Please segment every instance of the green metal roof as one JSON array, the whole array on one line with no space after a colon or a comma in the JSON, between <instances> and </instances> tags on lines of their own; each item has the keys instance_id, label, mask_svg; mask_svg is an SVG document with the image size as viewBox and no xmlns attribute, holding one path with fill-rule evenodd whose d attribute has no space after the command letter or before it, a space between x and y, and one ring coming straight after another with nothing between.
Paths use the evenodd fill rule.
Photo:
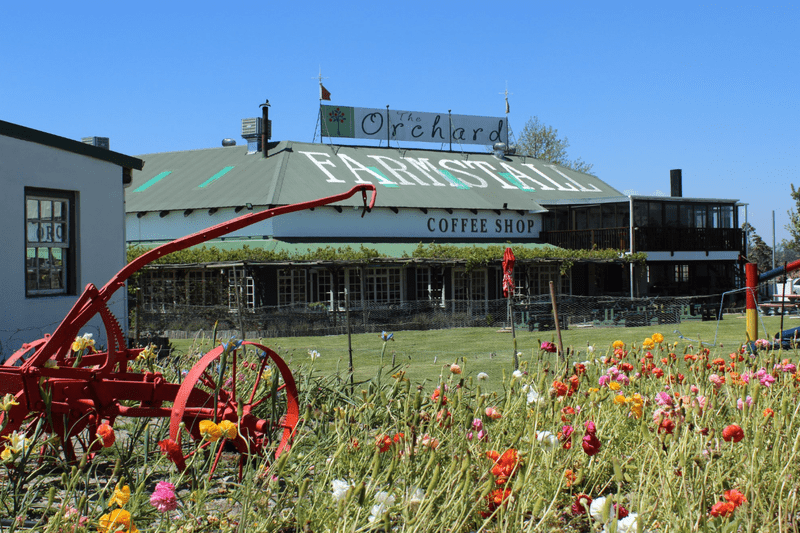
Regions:
<instances>
[{"instance_id":1,"label":"green metal roof","mask_svg":"<svg viewBox=\"0 0 800 533\"><path fill-rule=\"evenodd\" d=\"M378 187L376 207L524 210L528 212L546 211L539 203L570 199L577 203L586 198L621 196L619 192L598 178L523 156L506 156L502 161L488 153L463 153L409 149L328 145L284 141L269 144L267 159L260 153L248 154L246 146L239 146L143 155L146 171L134 174L132 186L126 191L126 212L136 212L234 207L249 203L255 206L285 205L340 193L361 182L372 182ZM340 205L360 205L360 196L344 201Z\"/></svg>"}]
</instances>

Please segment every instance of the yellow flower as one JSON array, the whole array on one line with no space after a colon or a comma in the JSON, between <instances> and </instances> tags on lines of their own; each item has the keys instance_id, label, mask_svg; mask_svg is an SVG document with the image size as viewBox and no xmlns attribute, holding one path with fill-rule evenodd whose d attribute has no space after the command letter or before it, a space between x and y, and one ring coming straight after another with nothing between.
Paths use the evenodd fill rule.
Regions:
<instances>
[{"instance_id":1,"label":"yellow flower","mask_svg":"<svg viewBox=\"0 0 800 533\"><path fill-rule=\"evenodd\" d=\"M7 447L10 448L11 452L15 454L23 452L26 447L29 447L33 440L32 438L26 438L23 433L17 432L19 431L15 431L9 436L4 437L11 442Z\"/></svg>"},{"instance_id":2,"label":"yellow flower","mask_svg":"<svg viewBox=\"0 0 800 533\"><path fill-rule=\"evenodd\" d=\"M119 484L117 484L114 490L114 494L112 496L109 500L108 505L110 506L116 503L118 506L123 507L129 501L130 497L130 489L128 485L123 486L120 490Z\"/></svg>"},{"instance_id":3,"label":"yellow flower","mask_svg":"<svg viewBox=\"0 0 800 533\"><path fill-rule=\"evenodd\" d=\"M155 351L156 346L153 344L151 344L144 349L143 349L137 357L137 359L142 360L146 360L155 359L157 355Z\"/></svg>"},{"instance_id":4,"label":"yellow flower","mask_svg":"<svg viewBox=\"0 0 800 533\"><path fill-rule=\"evenodd\" d=\"M0 411L8 412L13 406L19 405L15 398L11 393L7 393L0 401Z\"/></svg>"},{"instance_id":5,"label":"yellow flower","mask_svg":"<svg viewBox=\"0 0 800 533\"><path fill-rule=\"evenodd\" d=\"M102 515L99 521L98 533L113 533L121 531L127 533L139 533L139 531L132 522L130 513L123 509L117 509L106 514Z\"/></svg>"},{"instance_id":6,"label":"yellow flower","mask_svg":"<svg viewBox=\"0 0 800 533\"><path fill-rule=\"evenodd\" d=\"M652 338L648 338L643 341L643 348L648 349L648 350L654 348L655 344L654 340Z\"/></svg>"},{"instance_id":7,"label":"yellow flower","mask_svg":"<svg viewBox=\"0 0 800 533\"><path fill-rule=\"evenodd\" d=\"M14 455L12 451L11 448L7 447L1 452L0 453L0 458L3 462L7 462L14 459Z\"/></svg>"},{"instance_id":8,"label":"yellow flower","mask_svg":"<svg viewBox=\"0 0 800 533\"><path fill-rule=\"evenodd\" d=\"M638 405L643 405L643 399L639 393L635 393L629 400L631 402Z\"/></svg>"},{"instance_id":9,"label":"yellow flower","mask_svg":"<svg viewBox=\"0 0 800 533\"><path fill-rule=\"evenodd\" d=\"M238 429L236 425L232 422L228 420L223 420L217 425L222 434L226 439L232 440L237 438L238 434Z\"/></svg>"},{"instance_id":10,"label":"yellow flower","mask_svg":"<svg viewBox=\"0 0 800 533\"><path fill-rule=\"evenodd\" d=\"M199 428L200 432L203 437L211 442L215 442L221 438L223 432L219 426L210 420L202 420L199 424Z\"/></svg>"},{"instance_id":11,"label":"yellow flower","mask_svg":"<svg viewBox=\"0 0 800 533\"><path fill-rule=\"evenodd\" d=\"M94 348L95 342L92 338L93 335L90 333L86 333L82 336L78 337L77 336L71 346L73 352L77 352L83 350L87 348Z\"/></svg>"},{"instance_id":12,"label":"yellow flower","mask_svg":"<svg viewBox=\"0 0 800 533\"><path fill-rule=\"evenodd\" d=\"M620 349L624 348L625 345L623 341L619 340L617 340L613 342L612 347L615 349Z\"/></svg>"},{"instance_id":13,"label":"yellow flower","mask_svg":"<svg viewBox=\"0 0 800 533\"><path fill-rule=\"evenodd\" d=\"M616 395L614 399L614 403L618 405L626 404L629 400L623 395Z\"/></svg>"},{"instance_id":14,"label":"yellow flower","mask_svg":"<svg viewBox=\"0 0 800 533\"><path fill-rule=\"evenodd\" d=\"M634 417L638 419L642 416L643 412L643 408L641 404L633 403L632 401L631 405L630 410Z\"/></svg>"},{"instance_id":15,"label":"yellow flower","mask_svg":"<svg viewBox=\"0 0 800 533\"><path fill-rule=\"evenodd\" d=\"M609 389L613 391L617 391L620 390L621 387L619 383L615 381L613 381L608 384Z\"/></svg>"},{"instance_id":16,"label":"yellow flower","mask_svg":"<svg viewBox=\"0 0 800 533\"><path fill-rule=\"evenodd\" d=\"M589 393L598 392L599 390L599 388L589 388L588 391Z\"/></svg>"},{"instance_id":17,"label":"yellow flower","mask_svg":"<svg viewBox=\"0 0 800 533\"><path fill-rule=\"evenodd\" d=\"M267 367L262 373L262 379L267 381L271 381L272 377L272 371L271 367Z\"/></svg>"},{"instance_id":18,"label":"yellow flower","mask_svg":"<svg viewBox=\"0 0 800 533\"><path fill-rule=\"evenodd\" d=\"M655 343L659 344L663 342L664 342L664 336L660 333L654 333L651 338Z\"/></svg>"}]
</instances>

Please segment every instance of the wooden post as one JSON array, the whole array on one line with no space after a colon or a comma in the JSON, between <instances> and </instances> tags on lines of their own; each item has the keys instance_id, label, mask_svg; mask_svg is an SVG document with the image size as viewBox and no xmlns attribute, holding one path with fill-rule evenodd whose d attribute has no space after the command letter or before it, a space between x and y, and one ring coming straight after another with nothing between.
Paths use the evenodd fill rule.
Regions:
<instances>
[{"instance_id":1,"label":"wooden post","mask_svg":"<svg viewBox=\"0 0 800 533\"><path fill-rule=\"evenodd\" d=\"M549 284L552 308L558 340L559 351L559 355L562 359L565 359L562 337L561 332L555 292L554 285L553 281L550 281Z\"/></svg>"}]
</instances>

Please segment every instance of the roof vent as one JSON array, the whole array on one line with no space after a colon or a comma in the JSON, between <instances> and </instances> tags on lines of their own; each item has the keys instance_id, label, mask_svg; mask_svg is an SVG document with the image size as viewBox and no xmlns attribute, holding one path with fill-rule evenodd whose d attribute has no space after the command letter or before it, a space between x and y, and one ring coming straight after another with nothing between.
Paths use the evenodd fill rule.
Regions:
<instances>
[{"instance_id":1,"label":"roof vent","mask_svg":"<svg viewBox=\"0 0 800 533\"><path fill-rule=\"evenodd\" d=\"M498 142L493 144L493 155L498 159L503 160L505 153L507 147L505 143Z\"/></svg>"},{"instance_id":2,"label":"roof vent","mask_svg":"<svg viewBox=\"0 0 800 533\"><path fill-rule=\"evenodd\" d=\"M241 135L247 141L248 149L248 154L252 154L261 151L262 120L259 116L255 118L250 118L242 119Z\"/></svg>"},{"instance_id":3,"label":"roof vent","mask_svg":"<svg viewBox=\"0 0 800 533\"><path fill-rule=\"evenodd\" d=\"M235 146L237 142L233 139L229 138L226 138L222 140L222 146L225 147Z\"/></svg>"},{"instance_id":4,"label":"roof vent","mask_svg":"<svg viewBox=\"0 0 800 533\"><path fill-rule=\"evenodd\" d=\"M87 144L108 150L110 150L110 142L108 137L85 137L81 139L81 142Z\"/></svg>"}]
</instances>

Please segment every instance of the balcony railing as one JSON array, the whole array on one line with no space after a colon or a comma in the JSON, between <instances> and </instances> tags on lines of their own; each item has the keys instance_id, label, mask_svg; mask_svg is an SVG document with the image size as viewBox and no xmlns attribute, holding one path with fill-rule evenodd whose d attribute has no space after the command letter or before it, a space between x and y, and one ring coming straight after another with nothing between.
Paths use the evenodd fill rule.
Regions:
<instances>
[{"instance_id":1,"label":"balcony railing","mask_svg":"<svg viewBox=\"0 0 800 533\"><path fill-rule=\"evenodd\" d=\"M634 251L739 251L743 250L743 231L738 228L635 228ZM616 228L557 231L545 231L540 234L545 243L569 249L611 248L629 250L629 228Z\"/></svg>"}]
</instances>

